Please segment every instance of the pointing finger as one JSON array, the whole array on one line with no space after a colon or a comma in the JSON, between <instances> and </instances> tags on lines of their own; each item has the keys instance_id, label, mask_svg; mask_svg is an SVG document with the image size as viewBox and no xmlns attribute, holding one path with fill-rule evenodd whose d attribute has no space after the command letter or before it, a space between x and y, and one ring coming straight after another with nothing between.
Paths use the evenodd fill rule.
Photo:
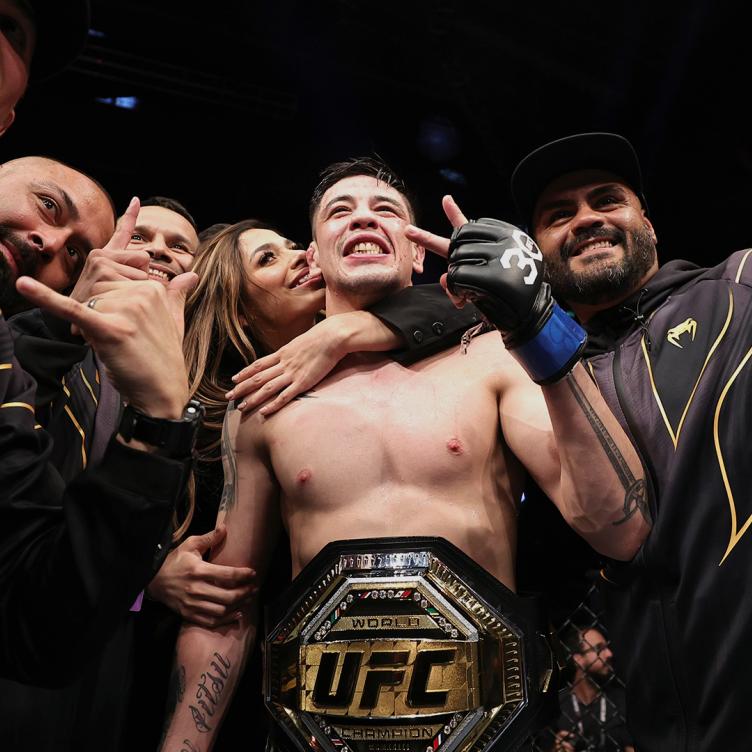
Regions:
<instances>
[{"instance_id":1,"label":"pointing finger","mask_svg":"<svg viewBox=\"0 0 752 752\"><path fill-rule=\"evenodd\" d=\"M445 195L442 200L442 206L446 215L452 226L454 229L468 223L468 220L454 199L451 195Z\"/></svg>"},{"instance_id":2,"label":"pointing finger","mask_svg":"<svg viewBox=\"0 0 752 752\"><path fill-rule=\"evenodd\" d=\"M130 202L125 212L118 222L116 229L110 240L104 247L104 249L111 250L120 250L125 249L131 239L135 226L140 208L140 202L138 197L133 197Z\"/></svg>"},{"instance_id":3,"label":"pointing finger","mask_svg":"<svg viewBox=\"0 0 752 752\"><path fill-rule=\"evenodd\" d=\"M432 233L413 225L407 225L405 229L405 235L408 239L426 249L444 258L448 256L449 243L449 239Z\"/></svg>"}]
</instances>

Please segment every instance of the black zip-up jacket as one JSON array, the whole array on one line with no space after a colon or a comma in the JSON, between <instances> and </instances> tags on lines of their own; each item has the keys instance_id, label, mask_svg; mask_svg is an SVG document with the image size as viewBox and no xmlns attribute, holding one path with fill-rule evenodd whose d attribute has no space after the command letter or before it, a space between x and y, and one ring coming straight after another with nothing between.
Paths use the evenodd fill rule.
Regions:
<instances>
[{"instance_id":1,"label":"black zip-up jacket","mask_svg":"<svg viewBox=\"0 0 752 752\"><path fill-rule=\"evenodd\" d=\"M745 673L752 663L752 610L745 592L752 568L752 494L750 490L752 407L752 272L751 251L741 251L710 270L680 261L666 263L644 288L622 304L595 317L587 326L590 336L589 368L609 405L640 449L655 486L654 527L633 563L605 570L607 617L615 655L627 685L627 719L640 752L684 750L749 750L750 743L746 729L749 712L745 689Z\"/></svg>"},{"instance_id":2,"label":"black zip-up jacket","mask_svg":"<svg viewBox=\"0 0 752 752\"><path fill-rule=\"evenodd\" d=\"M35 382L16 361L8 325L0 314L0 675L21 681L51 686L71 681L116 626L142 587L151 579L169 545L173 507L183 494L190 463L166 459L131 449L113 440L107 447L101 464L66 485L50 462L52 444L49 435L37 424L34 412Z\"/></svg>"},{"instance_id":3,"label":"black zip-up jacket","mask_svg":"<svg viewBox=\"0 0 752 752\"><path fill-rule=\"evenodd\" d=\"M637 446L653 482L653 529L633 563L605 569L604 590L609 631L617 665L627 685L627 722L639 752L747 752L752 746L748 731L749 706L746 691L746 673L752 666L752 607L746 591L752 569L752 251L740 251L715 268L703 269L685 261L669 261L639 292L588 322L588 366L609 406ZM425 330L446 311L446 297L436 290L432 302L425 299L413 310L407 300L399 327L404 331ZM408 341L412 361L420 357L421 343Z\"/></svg>"}]
</instances>

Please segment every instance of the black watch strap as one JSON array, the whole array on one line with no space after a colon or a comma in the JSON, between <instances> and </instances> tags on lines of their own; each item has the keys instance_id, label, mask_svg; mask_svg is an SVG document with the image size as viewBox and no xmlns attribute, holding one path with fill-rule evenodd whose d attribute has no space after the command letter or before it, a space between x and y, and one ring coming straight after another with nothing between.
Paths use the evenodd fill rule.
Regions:
<instances>
[{"instance_id":1,"label":"black watch strap","mask_svg":"<svg viewBox=\"0 0 752 752\"><path fill-rule=\"evenodd\" d=\"M195 445L197 433L204 415L204 407L196 400L190 400L185 408L182 417L176 420L148 416L130 405L125 406L119 426L118 433L127 442L134 439L158 448L161 454L175 458L185 458L191 455Z\"/></svg>"}]
</instances>

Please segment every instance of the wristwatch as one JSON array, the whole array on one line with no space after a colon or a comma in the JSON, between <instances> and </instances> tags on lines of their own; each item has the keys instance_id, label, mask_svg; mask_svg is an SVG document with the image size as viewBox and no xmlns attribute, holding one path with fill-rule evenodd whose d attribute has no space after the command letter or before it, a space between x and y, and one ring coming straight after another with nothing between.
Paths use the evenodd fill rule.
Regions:
<instances>
[{"instance_id":1,"label":"wristwatch","mask_svg":"<svg viewBox=\"0 0 752 752\"><path fill-rule=\"evenodd\" d=\"M173 458L185 458L191 456L195 445L197 433L203 419L205 410L202 404L196 400L190 400L185 408L182 417L177 420L150 417L130 405L125 407L118 429L119 435L127 442L134 439L158 448L162 455Z\"/></svg>"}]
</instances>

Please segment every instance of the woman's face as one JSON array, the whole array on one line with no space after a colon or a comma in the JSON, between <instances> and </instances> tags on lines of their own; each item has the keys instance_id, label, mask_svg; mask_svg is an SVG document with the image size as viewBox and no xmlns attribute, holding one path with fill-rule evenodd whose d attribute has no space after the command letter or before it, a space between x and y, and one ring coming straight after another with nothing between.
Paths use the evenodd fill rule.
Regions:
<instances>
[{"instance_id":1,"label":"woman's face","mask_svg":"<svg viewBox=\"0 0 752 752\"><path fill-rule=\"evenodd\" d=\"M289 240L270 230L252 229L243 233L239 239L246 275L245 292L254 313L260 318L272 323L284 324L300 317L308 317L312 320L316 313L324 307L325 293L323 287L323 279L318 271L311 277L305 251Z\"/></svg>"}]
</instances>

